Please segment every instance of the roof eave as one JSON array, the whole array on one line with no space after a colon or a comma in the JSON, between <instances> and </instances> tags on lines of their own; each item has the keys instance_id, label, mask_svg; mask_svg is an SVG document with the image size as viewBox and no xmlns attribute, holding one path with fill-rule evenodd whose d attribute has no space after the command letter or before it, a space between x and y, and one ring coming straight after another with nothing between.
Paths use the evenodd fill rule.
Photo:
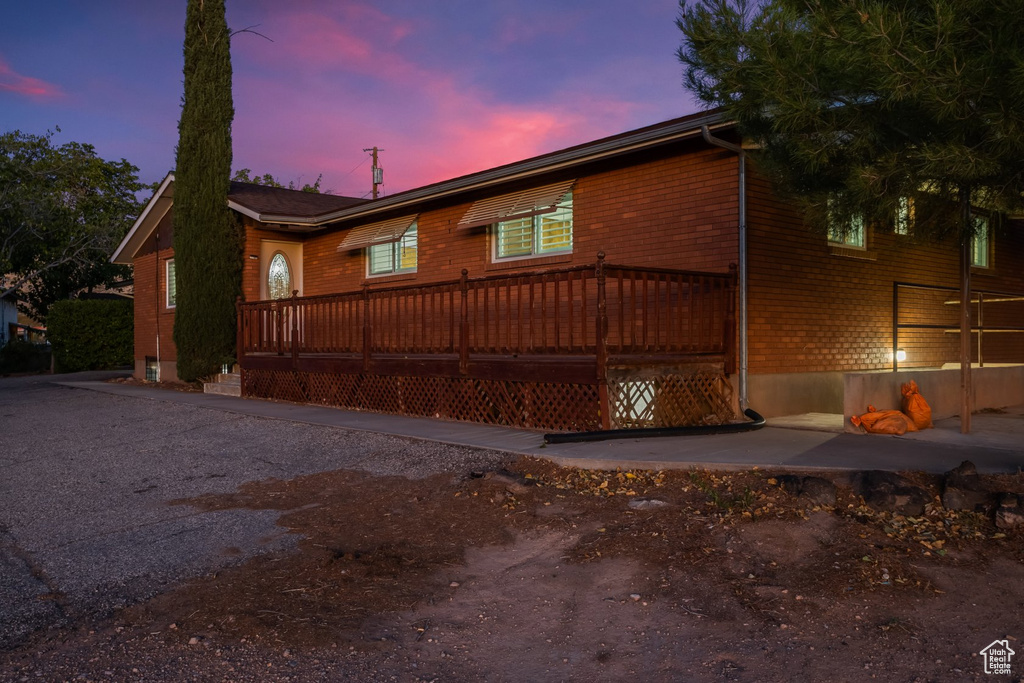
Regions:
<instances>
[{"instance_id":1,"label":"roof eave","mask_svg":"<svg viewBox=\"0 0 1024 683\"><path fill-rule=\"evenodd\" d=\"M624 154L643 150L702 135L702 128L706 126L712 130L733 127L734 123L717 111L701 117L688 119L666 127L641 130L631 135L620 136L519 162L415 189L372 202L313 216L263 214L229 200L230 207L259 222L299 225L312 228L343 220L364 217L462 193L528 178Z\"/></svg>"},{"instance_id":2,"label":"roof eave","mask_svg":"<svg viewBox=\"0 0 1024 683\"><path fill-rule=\"evenodd\" d=\"M153 230L169 209L173 200L166 202L161 202L167 189L174 181L175 177L173 172L169 172L152 196L122 241L109 259L111 263L126 265L131 265L134 257L140 247L151 234ZM129 246L133 247L129 251Z\"/></svg>"}]
</instances>

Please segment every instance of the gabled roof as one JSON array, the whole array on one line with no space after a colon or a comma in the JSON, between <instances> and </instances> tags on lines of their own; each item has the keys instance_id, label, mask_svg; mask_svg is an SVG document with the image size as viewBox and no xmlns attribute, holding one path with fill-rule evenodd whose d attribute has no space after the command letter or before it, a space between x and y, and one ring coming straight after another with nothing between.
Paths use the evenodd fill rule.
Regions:
<instances>
[{"instance_id":1,"label":"gabled roof","mask_svg":"<svg viewBox=\"0 0 1024 683\"><path fill-rule=\"evenodd\" d=\"M258 221L265 222L283 222L274 219L281 216L310 219L320 215L366 203L364 199L296 190L232 181L227 202L230 207Z\"/></svg>"},{"instance_id":2,"label":"gabled roof","mask_svg":"<svg viewBox=\"0 0 1024 683\"><path fill-rule=\"evenodd\" d=\"M288 223L307 224L317 216L367 202L362 199L335 195L314 193L235 181L231 181L228 199L229 207L258 221L267 223L284 222L278 219L283 214L293 217ZM129 264L173 204L175 176L173 172L166 176L110 259L114 263Z\"/></svg>"},{"instance_id":3,"label":"gabled roof","mask_svg":"<svg viewBox=\"0 0 1024 683\"><path fill-rule=\"evenodd\" d=\"M110 259L112 263L131 265L135 255L150 236L173 204L174 173L168 173L146 205L127 234L114 252Z\"/></svg>"}]
</instances>

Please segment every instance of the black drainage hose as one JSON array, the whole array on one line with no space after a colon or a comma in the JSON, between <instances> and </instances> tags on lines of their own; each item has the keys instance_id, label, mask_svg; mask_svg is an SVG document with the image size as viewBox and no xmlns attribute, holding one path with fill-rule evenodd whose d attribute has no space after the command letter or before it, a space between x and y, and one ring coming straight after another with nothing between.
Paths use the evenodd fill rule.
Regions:
<instances>
[{"instance_id":1,"label":"black drainage hose","mask_svg":"<svg viewBox=\"0 0 1024 683\"><path fill-rule=\"evenodd\" d=\"M544 442L549 444L596 441L615 439L687 436L745 432L755 430L764 426L766 422L765 418L752 409L745 409L744 414L753 421L749 422L682 427L651 428L604 430L586 432L564 433L550 433L544 435Z\"/></svg>"}]
</instances>

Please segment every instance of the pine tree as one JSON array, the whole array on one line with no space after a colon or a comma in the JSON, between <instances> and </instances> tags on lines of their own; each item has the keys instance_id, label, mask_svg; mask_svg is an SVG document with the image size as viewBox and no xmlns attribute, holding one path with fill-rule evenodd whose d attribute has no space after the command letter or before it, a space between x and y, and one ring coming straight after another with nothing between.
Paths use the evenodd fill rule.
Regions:
<instances>
[{"instance_id":1,"label":"pine tree","mask_svg":"<svg viewBox=\"0 0 1024 683\"><path fill-rule=\"evenodd\" d=\"M242 253L243 234L240 223L227 207L232 157L231 124L234 116L231 81L230 34L226 22L224 0L188 0L184 49L184 95L179 130L174 206L174 245L177 280L177 301L174 330L178 376L185 381L192 381L213 373L221 364L232 361L235 355L236 325L235 299L241 292Z\"/></svg>"}]
</instances>

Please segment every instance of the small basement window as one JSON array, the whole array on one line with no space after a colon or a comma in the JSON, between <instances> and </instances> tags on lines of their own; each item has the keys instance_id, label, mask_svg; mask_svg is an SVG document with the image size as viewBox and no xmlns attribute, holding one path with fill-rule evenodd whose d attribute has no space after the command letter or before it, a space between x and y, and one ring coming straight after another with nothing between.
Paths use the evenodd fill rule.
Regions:
<instances>
[{"instance_id":1,"label":"small basement window","mask_svg":"<svg viewBox=\"0 0 1024 683\"><path fill-rule=\"evenodd\" d=\"M159 381L159 366L156 358L148 356L145 359L145 381L155 382Z\"/></svg>"}]
</instances>

